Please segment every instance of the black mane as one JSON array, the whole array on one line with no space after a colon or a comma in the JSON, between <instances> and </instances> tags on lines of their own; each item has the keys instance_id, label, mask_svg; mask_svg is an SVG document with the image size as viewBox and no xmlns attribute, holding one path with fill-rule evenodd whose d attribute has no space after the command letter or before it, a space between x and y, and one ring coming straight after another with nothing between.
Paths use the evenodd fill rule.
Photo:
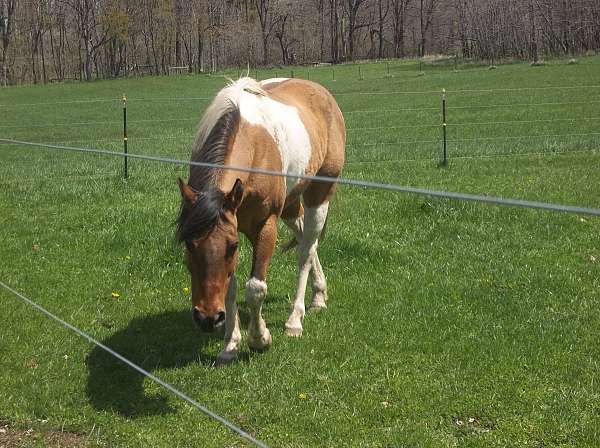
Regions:
<instances>
[{"instance_id":1,"label":"black mane","mask_svg":"<svg viewBox=\"0 0 600 448\"><path fill-rule=\"evenodd\" d=\"M212 231L222 217L225 195L218 187L218 181L223 170L199 166L190 166L189 186L198 193L197 201L191 207L182 202L179 216L177 220L177 226L176 237L181 242L187 242L205 235ZM192 161L223 165L227 154L230 140L240 121L240 110L231 103L224 114L218 119L201 148L193 147Z\"/></svg>"},{"instance_id":2,"label":"black mane","mask_svg":"<svg viewBox=\"0 0 600 448\"><path fill-rule=\"evenodd\" d=\"M240 120L240 111L235 105L229 104L226 110L223 114L217 121L204 142L195 142L195 146L192 151L192 161L223 165L226 157L230 139L237 127ZM223 170L199 166L191 166L189 182L190 186L199 192L213 188L217 188L217 183Z\"/></svg>"}]
</instances>

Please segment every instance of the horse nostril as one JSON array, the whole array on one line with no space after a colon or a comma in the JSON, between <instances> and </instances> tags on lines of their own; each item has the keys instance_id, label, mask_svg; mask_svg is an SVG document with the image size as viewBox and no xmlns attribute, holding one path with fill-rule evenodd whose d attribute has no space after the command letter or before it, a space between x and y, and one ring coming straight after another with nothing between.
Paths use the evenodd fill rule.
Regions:
<instances>
[{"instance_id":1,"label":"horse nostril","mask_svg":"<svg viewBox=\"0 0 600 448\"><path fill-rule=\"evenodd\" d=\"M226 316L224 311L221 311L217 313L214 318L215 320L215 327L219 327L225 322L225 318Z\"/></svg>"},{"instance_id":2,"label":"horse nostril","mask_svg":"<svg viewBox=\"0 0 600 448\"><path fill-rule=\"evenodd\" d=\"M206 324L206 319L200 312L197 308L193 308L192 313L194 322L200 326L200 327L204 327Z\"/></svg>"}]
</instances>

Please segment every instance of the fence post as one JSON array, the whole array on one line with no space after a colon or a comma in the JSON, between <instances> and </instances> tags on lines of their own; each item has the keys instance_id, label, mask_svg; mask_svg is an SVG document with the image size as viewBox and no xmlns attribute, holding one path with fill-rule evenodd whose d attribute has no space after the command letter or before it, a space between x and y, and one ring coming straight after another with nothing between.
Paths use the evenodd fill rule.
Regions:
<instances>
[{"instance_id":1,"label":"fence post","mask_svg":"<svg viewBox=\"0 0 600 448\"><path fill-rule=\"evenodd\" d=\"M442 123L443 145L443 158L440 164L441 167L448 167L447 152L447 134L446 111L446 92L444 88L442 91Z\"/></svg>"},{"instance_id":2,"label":"fence post","mask_svg":"<svg viewBox=\"0 0 600 448\"><path fill-rule=\"evenodd\" d=\"M127 179L128 177L128 149L127 144L128 146L127 129L127 99L124 93L122 98L123 102L123 148L125 156L124 159L124 178Z\"/></svg>"},{"instance_id":3,"label":"fence post","mask_svg":"<svg viewBox=\"0 0 600 448\"><path fill-rule=\"evenodd\" d=\"M387 75L389 78L390 74L390 68L389 61L386 62L387 70Z\"/></svg>"},{"instance_id":4,"label":"fence post","mask_svg":"<svg viewBox=\"0 0 600 448\"><path fill-rule=\"evenodd\" d=\"M335 68L332 68L332 77L333 81L337 80L335 78Z\"/></svg>"},{"instance_id":5,"label":"fence post","mask_svg":"<svg viewBox=\"0 0 600 448\"><path fill-rule=\"evenodd\" d=\"M294 76L294 71L292 68L291 73L291 77L293 80Z\"/></svg>"},{"instance_id":6,"label":"fence post","mask_svg":"<svg viewBox=\"0 0 600 448\"><path fill-rule=\"evenodd\" d=\"M361 67L360 65L358 66L359 80L363 80L362 75Z\"/></svg>"}]
</instances>

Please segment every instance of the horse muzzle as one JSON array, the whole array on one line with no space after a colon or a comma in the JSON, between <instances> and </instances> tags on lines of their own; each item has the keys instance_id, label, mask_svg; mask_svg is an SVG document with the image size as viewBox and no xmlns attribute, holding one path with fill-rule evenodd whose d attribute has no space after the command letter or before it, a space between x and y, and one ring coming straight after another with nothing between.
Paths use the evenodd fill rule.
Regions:
<instances>
[{"instance_id":1,"label":"horse muzzle","mask_svg":"<svg viewBox=\"0 0 600 448\"><path fill-rule=\"evenodd\" d=\"M192 312L193 320L199 327L203 332L211 332L224 326L225 322L225 311L219 311L212 315L206 315L201 312L196 308L193 308Z\"/></svg>"}]
</instances>

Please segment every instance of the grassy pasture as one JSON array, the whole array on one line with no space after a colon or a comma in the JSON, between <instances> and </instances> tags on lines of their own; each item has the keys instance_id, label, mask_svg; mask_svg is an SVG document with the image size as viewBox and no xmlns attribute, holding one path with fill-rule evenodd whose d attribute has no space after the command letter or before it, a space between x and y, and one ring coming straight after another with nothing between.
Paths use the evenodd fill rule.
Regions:
<instances>
[{"instance_id":1,"label":"grassy pasture","mask_svg":"<svg viewBox=\"0 0 600 448\"><path fill-rule=\"evenodd\" d=\"M271 268L265 317L275 340L266 354L244 353L238 364L217 371L210 366L221 345L220 338L203 336L192 326L183 251L173 242L173 223L180 203L175 178L186 175L187 168L131 160L129 181L122 181L122 160L0 144L0 279L272 446L565 447L597 446L600 435L600 221L594 218L441 200L342 187L332 204L327 236L319 250L331 291L328 311L307 315L303 339L287 339L282 333L295 283L294 254L276 255ZM558 60L540 68L518 63L489 70L485 67L427 66L421 75L413 62L385 64L361 64L362 81L355 65L332 67L295 69L295 76L319 81L335 93L348 123L347 178L600 208L600 58L583 58L574 66ZM1 291L3 316L0 326L0 423L44 434L62 430L77 433L80 444L92 446L247 446L243 441L118 362ZM0 137L121 151L121 94L128 95L129 152L187 159L197 121L208 100L225 83L222 77L181 76L0 89ZM450 168L435 168L440 154L440 92L447 89ZM238 275L242 281L249 274L249 247L244 246ZM243 322L247 317L241 282L239 296ZM259 70L259 78L285 74ZM42 442L24 439L25 446Z\"/></svg>"}]
</instances>

